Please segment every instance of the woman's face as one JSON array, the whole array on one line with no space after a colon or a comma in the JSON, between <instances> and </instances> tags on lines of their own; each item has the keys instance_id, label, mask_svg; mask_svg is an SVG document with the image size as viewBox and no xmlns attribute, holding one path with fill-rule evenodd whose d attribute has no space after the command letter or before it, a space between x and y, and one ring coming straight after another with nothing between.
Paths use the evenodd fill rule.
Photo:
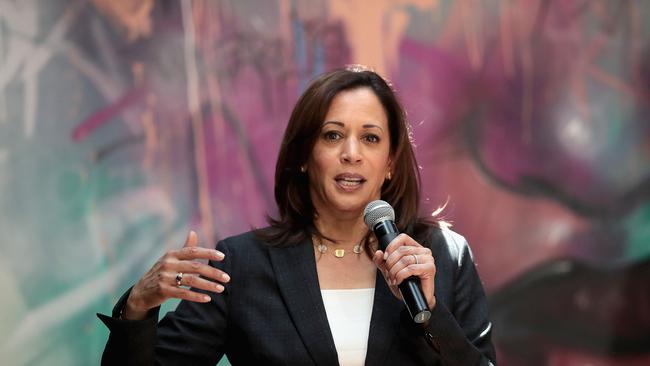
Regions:
<instances>
[{"instance_id":1,"label":"woman's face","mask_svg":"<svg viewBox=\"0 0 650 366\"><path fill-rule=\"evenodd\" d=\"M390 138L387 116L382 104L370 88L362 87L340 92L333 99L322 126L306 168L309 175L311 199L319 216L330 215L336 218L352 217L361 215L367 203L380 198L381 187L390 169Z\"/></svg>"}]
</instances>

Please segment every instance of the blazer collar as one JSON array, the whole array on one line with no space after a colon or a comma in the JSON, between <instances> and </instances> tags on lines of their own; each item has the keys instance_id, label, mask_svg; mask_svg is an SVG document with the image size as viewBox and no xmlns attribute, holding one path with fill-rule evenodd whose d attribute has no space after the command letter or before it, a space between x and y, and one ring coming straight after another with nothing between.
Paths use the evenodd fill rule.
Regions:
<instances>
[{"instance_id":1,"label":"blazer collar","mask_svg":"<svg viewBox=\"0 0 650 366\"><path fill-rule=\"evenodd\" d=\"M374 299L370 325L368 346L366 356L365 365L380 365L384 364L394 339L399 330L400 322L400 314L404 307L403 303L392 294L381 272L377 270Z\"/></svg>"},{"instance_id":2,"label":"blazer collar","mask_svg":"<svg viewBox=\"0 0 650 366\"><path fill-rule=\"evenodd\" d=\"M338 365L338 358L320 291L314 255L311 240L307 239L298 245L284 248L270 248L270 258L281 294L286 304L291 317L305 346L310 354L316 365Z\"/></svg>"},{"instance_id":3,"label":"blazer collar","mask_svg":"<svg viewBox=\"0 0 650 366\"><path fill-rule=\"evenodd\" d=\"M300 244L292 247L280 248L271 248L270 257L280 292L286 304L291 317L305 346L310 354L316 365L338 365L338 357L321 295L312 243L310 239L306 239ZM375 290L369 335L368 346L365 365L382 365L399 328L400 315L403 305L391 292L381 273L377 271Z\"/></svg>"}]
</instances>

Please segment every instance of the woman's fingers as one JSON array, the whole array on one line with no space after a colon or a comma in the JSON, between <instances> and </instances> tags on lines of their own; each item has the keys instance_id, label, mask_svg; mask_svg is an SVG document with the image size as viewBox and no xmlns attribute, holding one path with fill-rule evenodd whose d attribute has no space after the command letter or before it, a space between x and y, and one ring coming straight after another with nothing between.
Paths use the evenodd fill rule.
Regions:
<instances>
[{"instance_id":1,"label":"woman's fingers","mask_svg":"<svg viewBox=\"0 0 650 366\"><path fill-rule=\"evenodd\" d=\"M225 257L223 253L214 249L203 248L198 246L198 236L194 231L189 231L182 249L168 251L134 286L129 297L130 309L140 315L147 310L159 305L170 298L178 298L190 301L201 302L210 301L209 295L185 288L185 286L211 292L220 293L224 291L224 284L230 281L230 276L223 271L196 260L201 259L220 261Z\"/></svg>"},{"instance_id":2,"label":"woman's fingers","mask_svg":"<svg viewBox=\"0 0 650 366\"><path fill-rule=\"evenodd\" d=\"M426 279L434 277L436 268L433 262L428 262L430 263L413 264L403 268L395 273L393 273L393 269L391 269L389 277L393 279L395 285L399 285L403 281L411 276L415 276L421 279Z\"/></svg>"},{"instance_id":3,"label":"woman's fingers","mask_svg":"<svg viewBox=\"0 0 650 366\"><path fill-rule=\"evenodd\" d=\"M390 254L386 260L387 265L389 268L397 264L398 262L403 260L403 258L408 257L411 259L408 262L409 265L411 262L415 263L414 255L422 256L426 254L426 251L429 251L429 256L431 251L427 248L412 246L401 246Z\"/></svg>"},{"instance_id":4,"label":"woman's fingers","mask_svg":"<svg viewBox=\"0 0 650 366\"><path fill-rule=\"evenodd\" d=\"M183 274L183 275L180 281L180 286L178 285L176 281L178 277L174 275L170 282L177 287L183 286L199 289L207 291L220 293L224 291L224 287L222 284L201 278L200 276L193 274Z\"/></svg>"},{"instance_id":5,"label":"woman's fingers","mask_svg":"<svg viewBox=\"0 0 650 366\"><path fill-rule=\"evenodd\" d=\"M430 249L422 246L406 234L401 234L389 244L384 253L385 266L388 270L388 276L392 284L399 283L404 279L412 275L418 275L424 273L432 268L429 266L419 266L423 264L433 263L433 258ZM397 276L400 272L399 281Z\"/></svg>"},{"instance_id":6,"label":"woman's fingers","mask_svg":"<svg viewBox=\"0 0 650 366\"><path fill-rule=\"evenodd\" d=\"M182 277L177 274L168 274L165 283L159 286L163 296L169 298L177 298L189 301L198 302L209 302L211 299L209 295L196 291L197 288L206 291L220 293L224 291L225 289L223 285L203 278L196 274L189 274L183 273ZM180 277L180 287L177 281ZM193 289L184 288L189 287ZM226 274L220 271L222 274Z\"/></svg>"},{"instance_id":7,"label":"woman's fingers","mask_svg":"<svg viewBox=\"0 0 650 366\"><path fill-rule=\"evenodd\" d=\"M203 248L198 246L198 235L190 229L183 248L176 250L169 251L162 259L161 271L166 275L160 276L161 280L167 276L166 283L159 286L165 297L172 297L197 302L205 302L210 301L210 297L206 294L182 287L180 286L185 286L195 289L200 289L206 291L220 293L224 291L225 289L222 283L226 283L230 281L230 276L223 271L206 264L196 261L196 259L204 259L220 261L224 259L224 254L214 249Z\"/></svg>"},{"instance_id":8,"label":"woman's fingers","mask_svg":"<svg viewBox=\"0 0 650 366\"><path fill-rule=\"evenodd\" d=\"M220 261L224 259L224 254L216 249L212 249L195 246L186 246L178 250L171 250L167 252L165 256L175 258L181 260L185 260L204 259Z\"/></svg>"},{"instance_id":9,"label":"woman's fingers","mask_svg":"<svg viewBox=\"0 0 650 366\"><path fill-rule=\"evenodd\" d=\"M177 263L168 265L169 266L167 270L168 271L175 274L179 272L186 274L198 274L202 276L219 282L226 283L230 281L230 276L223 271L206 264L200 262L192 261L178 261Z\"/></svg>"},{"instance_id":10,"label":"woman's fingers","mask_svg":"<svg viewBox=\"0 0 650 366\"><path fill-rule=\"evenodd\" d=\"M379 250L377 250L373 256L373 261L377 267L381 272L387 280L387 271L385 262L383 258L383 252Z\"/></svg>"},{"instance_id":11,"label":"woman's fingers","mask_svg":"<svg viewBox=\"0 0 650 366\"><path fill-rule=\"evenodd\" d=\"M189 301L196 302L203 302L201 303L209 302L211 299L209 295L173 285L167 285L163 286L162 290L168 298L177 298Z\"/></svg>"},{"instance_id":12,"label":"woman's fingers","mask_svg":"<svg viewBox=\"0 0 650 366\"><path fill-rule=\"evenodd\" d=\"M410 276L411 275L416 275L425 274L427 270L435 269L434 260L429 249L420 247L415 250L409 251L401 254L401 256L392 256L390 262L387 261L386 266L389 270L389 277L393 279L398 280L398 273L402 279ZM409 273L411 274L404 277L404 275Z\"/></svg>"},{"instance_id":13,"label":"woman's fingers","mask_svg":"<svg viewBox=\"0 0 650 366\"><path fill-rule=\"evenodd\" d=\"M388 245L384 252L377 251L373 259L378 268L380 269L391 289L399 299L399 292L396 287L409 277L417 277L420 281L420 286L430 308L435 307L435 284L434 282L436 271L435 261L429 248L422 246L408 235L404 234L400 234Z\"/></svg>"},{"instance_id":14,"label":"woman's fingers","mask_svg":"<svg viewBox=\"0 0 650 366\"><path fill-rule=\"evenodd\" d=\"M186 240L184 244L184 247L193 247L198 245L198 236L195 231L191 230L190 230L187 237L186 236Z\"/></svg>"},{"instance_id":15,"label":"woman's fingers","mask_svg":"<svg viewBox=\"0 0 650 366\"><path fill-rule=\"evenodd\" d=\"M190 260L199 259L203 259L221 261L225 257L223 253L215 249L205 248L198 246L198 235L191 229L186 239L183 247L180 249L169 250L161 259L163 261L167 259Z\"/></svg>"},{"instance_id":16,"label":"woman's fingers","mask_svg":"<svg viewBox=\"0 0 650 366\"><path fill-rule=\"evenodd\" d=\"M397 257L398 258L405 254L412 254L418 248L424 248L409 236L402 233L395 238L391 242L387 247L384 253L384 258L387 262L391 264L395 262Z\"/></svg>"}]
</instances>

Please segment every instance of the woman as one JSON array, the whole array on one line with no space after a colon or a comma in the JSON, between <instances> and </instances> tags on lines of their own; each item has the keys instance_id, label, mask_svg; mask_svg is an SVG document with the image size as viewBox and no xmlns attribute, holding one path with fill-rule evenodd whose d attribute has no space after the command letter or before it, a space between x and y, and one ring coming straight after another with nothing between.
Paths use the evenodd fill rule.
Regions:
<instances>
[{"instance_id":1,"label":"woman","mask_svg":"<svg viewBox=\"0 0 650 366\"><path fill-rule=\"evenodd\" d=\"M270 220L270 227L223 240L217 244L217 250L197 247L197 235L191 231L183 249L168 252L118 302L111 317L99 315L111 331L103 359L103 364L171 364L214 365L225 353L233 365L364 365L488 365L495 360L485 296L465 238L437 224L418 219L419 199L419 174L404 113L390 86L376 72L355 68L330 72L313 81L295 106L286 129L276 168L275 195L280 217ZM363 210L369 202L380 198L393 204L401 233L384 251L378 250L376 240L363 221ZM428 324L415 325L401 301L397 285L410 276L417 276L432 315ZM183 299L176 310L157 323L159 305L171 297ZM209 265L198 263L194 259L210 259Z\"/></svg>"}]
</instances>

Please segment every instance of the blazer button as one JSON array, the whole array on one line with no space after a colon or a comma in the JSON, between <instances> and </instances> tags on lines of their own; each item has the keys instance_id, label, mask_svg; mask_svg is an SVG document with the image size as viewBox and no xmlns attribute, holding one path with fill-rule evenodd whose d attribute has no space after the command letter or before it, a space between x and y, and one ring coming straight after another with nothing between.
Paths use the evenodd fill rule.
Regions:
<instances>
[{"instance_id":1,"label":"blazer button","mask_svg":"<svg viewBox=\"0 0 650 366\"><path fill-rule=\"evenodd\" d=\"M437 341L436 343L434 337L429 331L425 331L425 337L427 340L432 346L432 347L438 351L439 351L439 347L437 343Z\"/></svg>"}]
</instances>

